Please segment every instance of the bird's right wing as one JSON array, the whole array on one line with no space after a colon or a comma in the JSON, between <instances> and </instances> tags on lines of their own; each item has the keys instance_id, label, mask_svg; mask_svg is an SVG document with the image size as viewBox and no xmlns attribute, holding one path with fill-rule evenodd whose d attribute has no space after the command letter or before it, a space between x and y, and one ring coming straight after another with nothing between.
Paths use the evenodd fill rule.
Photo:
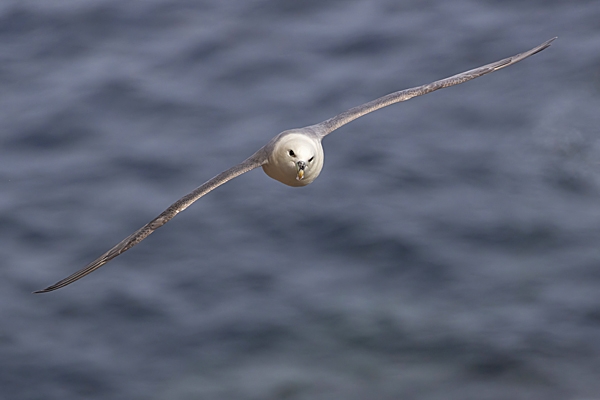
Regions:
<instances>
[{"instance_id":1,"label":"bird's right wing","mask_svg":"<svg viewBox=\"0 0 600 400\"><path fill-rule=\"evenodd\" d=\"M52 285L44 289L33 292L35 293L43 293L50 292L68 285L78 280L99 268L111 260L139 243L156 230L174 217L193 203L217 187L242 174L263 165L267 160L264 148L261 148L258 152L243 162L219 174L206 182L187 195L179 199L164 211L160 215L126 238L95 260L80 270Z\"/></svg>"}]
</instances>

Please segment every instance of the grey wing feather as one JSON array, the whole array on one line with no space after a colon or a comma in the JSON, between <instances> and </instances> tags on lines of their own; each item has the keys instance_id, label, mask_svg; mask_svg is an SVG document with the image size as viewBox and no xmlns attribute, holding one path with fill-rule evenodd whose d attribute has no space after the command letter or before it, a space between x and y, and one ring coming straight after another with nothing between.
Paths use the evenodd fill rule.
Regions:
<instances>
[{"instance_id":1,"label":"grey wing feather","mask_svg":"<svg viewBox=\"0 0 600 400\"><path fill-rule=\"evenodd\" d=\"M415 97L430 93L436 90L456 85L512 65L545 49L557 38L555 37L530 50L508 58L492 63L440 80L424 85L395 92L351 109L316 125L315 128L323 137L342 126L364 115L395 103L405 101Z\"/></svg>"},{"instance_id":2,"label":"grey wing feather","mask_svg":"<svg viewBox=\"0 0 600 400\"><path fill-rule=\"evenodd\" d=\"M126 238L95 260L80 270L52 285L44 289L33 292L36 293L43 293L50 292L68 285L78 280L99 268L111 260L139 243L160 227L170 220L193 203L214 189L232 179L240 175L264 164L267 160L264 148L261 148L258 152L243 162L221 173L203 184L187 195L178 200L165 210L160 215Z\"/></svg>"}]
</instances>

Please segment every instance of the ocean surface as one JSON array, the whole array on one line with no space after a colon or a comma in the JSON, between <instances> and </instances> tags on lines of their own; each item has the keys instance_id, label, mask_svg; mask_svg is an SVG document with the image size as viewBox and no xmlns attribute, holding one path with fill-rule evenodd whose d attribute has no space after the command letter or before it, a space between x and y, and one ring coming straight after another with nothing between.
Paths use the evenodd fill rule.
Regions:
<instances>
[{"instance_id":1,"label":"ocean surface","mask_svg":"<svg viewBox=\"0 0 600 400\"><path fill-rule=\"evenodd\" d=\"M136 1L96 0L59 1L3 0L0 11L0 399L140 399L285 399L600 400L600 3L596 1L408 1L154 0ZM218 173L245 159L280 131L320 122L350 108L397 90L423 84L530 49L555 36L559 37L547 50L502 71L368 114L325 138L325 167L320 177L306 188L289 188L267 177L260 169L245 174L207 195L136 247L75 284L46 295L31 294L71 274L159 214L173 202Z\"/></svg>"}]
</instances>

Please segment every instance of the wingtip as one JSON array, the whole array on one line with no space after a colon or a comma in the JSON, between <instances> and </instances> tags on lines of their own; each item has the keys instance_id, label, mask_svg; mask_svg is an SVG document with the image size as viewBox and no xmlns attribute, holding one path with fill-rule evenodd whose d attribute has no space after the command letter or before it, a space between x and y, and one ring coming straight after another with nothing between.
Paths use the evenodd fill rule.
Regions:
<instances>
[{"instance_id":1,"label":"wingtip","mask_svg":"<svg viewBox=\"0 0 600 400\"><path fill-rule=\"evenodd\" d=\"M550 46L558 37L559 36L556 36L552 38L543 43L541 46L543 46L544 49Z\"/></svg>"},{"instance_id":2,"label":"wingtip","mask_svg":"<svg viewBox=\"0 0 600 400\"><path fill-rule=\"evenodd\" d=\"M39 290L32 292L32 294L36 294L47 293L55 290L58 288L51 286L48 287L40 290Z\"/></svg>"},{"instance_id":3,"label":"wingtip","mask_svg":"<svg viewBox=\"0 0 600 400\"><path fill-rule=\"evenodd\" d=\"M525 59L526 58L530 56L538 53L546 49L551 46L552 42L556 40L559 37L554 37L544 42L538 46L534 48L528 52L520 54L519 56L526 55Z\"/></svg>"}]
</instances>

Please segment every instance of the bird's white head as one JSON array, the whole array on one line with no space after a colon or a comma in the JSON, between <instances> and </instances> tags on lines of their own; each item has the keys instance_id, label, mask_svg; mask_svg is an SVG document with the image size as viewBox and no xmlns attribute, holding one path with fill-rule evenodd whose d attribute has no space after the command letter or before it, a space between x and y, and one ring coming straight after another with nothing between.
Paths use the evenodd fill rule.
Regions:
<instances>
[{"instance_id":1,"label":"bird's white head","mask_svg":"<svg viewBox=\"0 0 600 400\"><path fill-rule=\"evenodd\" d=\"M263 169L268 176L287 185L296 187L308 185L317 178L322 169L324 160L324 154L320 139L312 135L304 133L301 130L284 132L276 137L270 145L268 158L268 162L263 165Z\"/></svg>"}]
</instances>

